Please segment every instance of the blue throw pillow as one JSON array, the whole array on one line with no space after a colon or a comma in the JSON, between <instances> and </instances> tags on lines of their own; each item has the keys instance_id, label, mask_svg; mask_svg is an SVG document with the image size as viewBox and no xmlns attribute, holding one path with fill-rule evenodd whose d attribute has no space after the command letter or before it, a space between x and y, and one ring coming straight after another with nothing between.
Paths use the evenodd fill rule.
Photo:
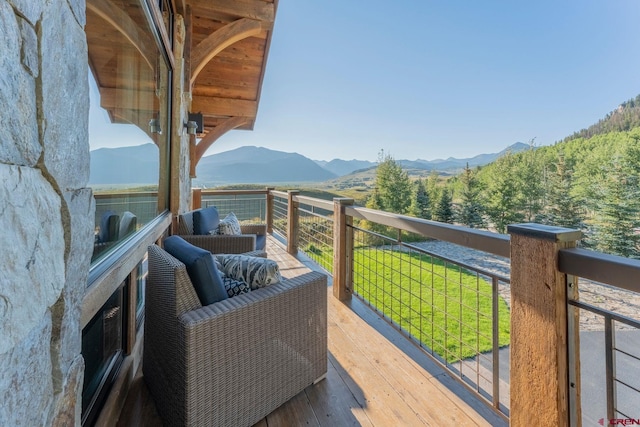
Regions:
<instances>
[{"instance_id":1,"label":"blue throw pillow","mask_svg":"<svg viewBox=\"0 0 640 427\"><path fill-rule=\"evenodd\" d=\"M219 215L217 209L214 207L210 207L208 208L200 209L193 212L193 227L195 235L208 235L212 230L216 230L219 224Z\"/></svg>"},{"instance_id":2,"label":"blue throw pillow","mask_svg":"<svg viewBox=\"0 0 640 427\"><path fill-rule=\"evenodd\" d=\"M179 236L172 236L164 239L164 249L171 255L180 261L185 264L187 272L190 278L202 305L205 306L228 298L228 295L219 272L214 262L210 252L206 250L193 245L187 242Z\"/></svg>"},{"instance_id":3,"label":"blue throw pillow","mask_svg":"<svg viewBox=\"0 0 640 427\"><path fill-rule=\"evenodd\" d=\"M256 235L256 250L265 250L266 246L266 235Z\"/></svg>"}]
</instances>

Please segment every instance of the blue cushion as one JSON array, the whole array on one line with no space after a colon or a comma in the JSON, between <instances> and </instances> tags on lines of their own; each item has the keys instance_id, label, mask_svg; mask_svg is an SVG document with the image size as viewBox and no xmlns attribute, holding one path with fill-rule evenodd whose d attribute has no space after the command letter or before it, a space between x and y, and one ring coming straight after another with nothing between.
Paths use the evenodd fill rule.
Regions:
<instances>
[{"instance_id":1,"label":"blue cushion","mask_svg":"<svg viewBox=\"0 0 640 427\"><path fill-rule=\"evenodd\" d=\"M210 234L210 231L217 229L219 222L219 215L217 209L214 207L210 207L208 208L200 209L193 212L193 219L194 235L206 235Z\"/></svg>"},{"instance_id":2,"label":"blue cushion","mask_svg":"<svg viewBox=\"0 0 640 427\"><path fill-rule=\"evenodd\" d=\"M185 264L189 276L202 305L205 306L228 298L228 295L219 272L215 265L210 252L206 250L193 245L187 242L179 236L172 236L164 239L164 249L170 254L180 261Z\"/></svg>"},{"instance_id":3,"label":"blue cushion","mask_svg":"<svg viewBox=\"0 0 640 427\"><path fill-rule=\"evenodd\" d=\"M119 216L116 212L112 210L108 210L102 214L100 223L99 240L102 243L114 241L118 239L118 232Z\"/></svg>"},{"instance_id":4,"label":"blue cushion","mask_svg":"<svg viewBox=\"0 0 640 427\"><path fill-rule=\"evenodd\" d=\"M265 250L266 246L266 235L256 235L256 250Z\"/></svg>"}]
</instances>

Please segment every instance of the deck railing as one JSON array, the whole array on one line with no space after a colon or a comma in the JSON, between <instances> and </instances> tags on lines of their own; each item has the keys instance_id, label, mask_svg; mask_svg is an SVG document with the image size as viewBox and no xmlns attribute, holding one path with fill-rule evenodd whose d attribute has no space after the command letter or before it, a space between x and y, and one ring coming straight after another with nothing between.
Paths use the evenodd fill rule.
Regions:
<instances>
[{"instance_id":1,"label":"deck railing","mask_svg":"<svg viewBox=\"0 0 640 427\"><path fill-rule=\"evenodd\" d=\"M574 414L582 413L582 420L585 425L594 425L604 418L610 425L620 424L619 420L639 420L640 414L640 261L604 254L582 249L564 249L559 252L559 270L573 278L569 281L569 344L574 346L570 353L570 380L572 384L571 408Z\"/></svg>"},{"instance_id":2,"label":"deck railing","mask_svg":"<svg viewBox=\"0 0 640 427\"><path fill-rule=\"evenodd\" d=\"M290 253L302 252L333 276L333 292L338 299L347 299L354 295L412 340L463 384L484 399L488 405L514 425L524 425L534 420L545 425L578 425L598 422L602 424L640 418L637 407L640 396L640 328L639 309L628 314L622 307L640 300L640 262L576 248L581 233L574 230L528 224L509 226L509 236L358 207L349 199L323 200L302 196L296 191L283 192L266 189L257 191L194 191L194 207L216 205L223 215L232 210L242 220L266 220L269 231L285 242ZM448 249L463 247L484 253L485 265L460 260L457 255L433 249L423 241L448 241ZM599 319L601 327L595 340L581 324L593 317ZM508 264L508 272L497 272L486 266L492 262ZM106 209L106 203L113 203L113 197L97 199L97 209ZM588 367L592 358L601 369L601 378ZM594 301L585 297L594 293L593 286L604 289ZM610 304L610 292L617 293L620 305ZM594 390L603 392L594 398Z\"/></svg>"}]
</instances>

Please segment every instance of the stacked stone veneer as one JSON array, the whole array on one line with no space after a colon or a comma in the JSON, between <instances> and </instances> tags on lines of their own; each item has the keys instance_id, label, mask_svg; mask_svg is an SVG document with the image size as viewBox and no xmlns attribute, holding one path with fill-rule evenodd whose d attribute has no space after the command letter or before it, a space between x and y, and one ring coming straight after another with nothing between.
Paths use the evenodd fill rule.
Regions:
<instances>
[{"instance_id":1,"label":"stacked stone veneer","mask_svg":"<svg viewBox=\"0 0 640 427\"><path fill-rule=\"evenodd\" d=\"M84 364L81 354L80 305L86 284L92 246L94 205L91 190L86 187L89 175L88 114L89 102L84 0L0 0L0 196L0 426L79 425Z\"/></svg>"}]
</instances>

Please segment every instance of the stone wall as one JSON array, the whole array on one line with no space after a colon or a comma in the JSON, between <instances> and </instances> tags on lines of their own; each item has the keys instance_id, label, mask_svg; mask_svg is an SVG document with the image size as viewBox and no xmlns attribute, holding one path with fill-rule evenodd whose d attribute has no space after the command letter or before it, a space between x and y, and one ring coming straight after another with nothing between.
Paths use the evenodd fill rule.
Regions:
<instances>
[{"instance_id":1,"label":"stone wall","mask_svg":"<svg viewBox=\"0 0 640 427\"><path fill-rule=\"evenodd\" d=\"M89 176L87 48L85 34L85 0L0 0L0 40L4 41L0 55L0 247L0 401L0 426L74 425L80 422L80 397L84 367L81 351L80 307L86 284L92 249L94 206L91 190L86 187Z\"/></svg>"}]
</instances>

